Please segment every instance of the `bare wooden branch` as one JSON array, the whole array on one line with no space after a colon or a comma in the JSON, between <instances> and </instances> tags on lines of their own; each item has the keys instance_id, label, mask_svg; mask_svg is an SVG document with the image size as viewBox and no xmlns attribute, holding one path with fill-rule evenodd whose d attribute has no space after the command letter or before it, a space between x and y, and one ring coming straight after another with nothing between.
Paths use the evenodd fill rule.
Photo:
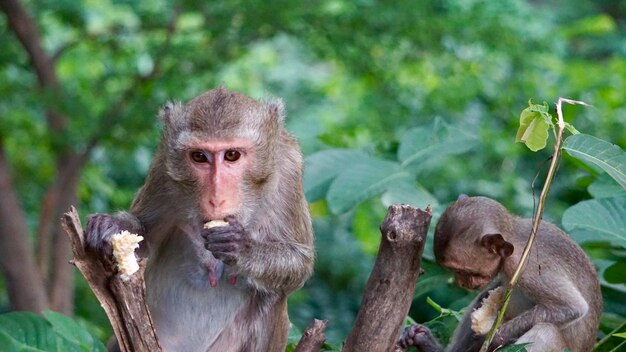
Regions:
<instances>
[{"instance_id":1,"label":"bare wooden branch","mask_svg":"<svg viewBox=\"0 0 626 352\"><path fill-rule=\"evenodd\" d=\"M327 320L322 320L314 319L314 321L307 327L302 336L295 349L295 352L319 352L325 343L326 337L324 336L324 332L327 326L328 322Z\"/></svg>"},{"instance_id":2,"label":"bare wooden branch","mask_svg":"<svg viewBox=\"0 0 626 352\"><path fill-rule=\"evenodd\" d=\"M69 212L65 213L62 219L62 225L71 242L74 255L72 262L81 272L104 309L111 323L121 350L127 352L157 352L162 350L155 331L153 327L153 323L145 301L145 285L143 277L146 264L146 259L139 259L140 270L132 275L128 281L123 281L113 267L113 263L100 256L96 253L85 249L85 237L76 208L71 207Z\"/></svg>"},{"instance_id":3,"label":"bare wooden branch","mask_svg":"<svg viewBox=\"0 0 626 352\"><path fill-rule=\"evenodd\" d=\"M381 352L395 351L397 341L410 306L421 267L421 259L425 241L432 214L428 207L425 211L406 205L392 205L380 227L382 238L377 258L367 284L355 324L344 344L343 351L347 352L356 351Z\"/></svg>"}]
</instances>

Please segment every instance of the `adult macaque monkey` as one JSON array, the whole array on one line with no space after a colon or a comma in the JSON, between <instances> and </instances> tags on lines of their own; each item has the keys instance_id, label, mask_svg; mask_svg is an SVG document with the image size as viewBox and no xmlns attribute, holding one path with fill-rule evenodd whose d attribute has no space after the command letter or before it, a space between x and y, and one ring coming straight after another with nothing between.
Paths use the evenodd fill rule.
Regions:
<instances>
[{"instance_id":1,"label":"adult macaque monkey","mask_svg":"<svg viewBox=\"0 0 626 352\"><path fill-rule=\"evenodd\" d=\"M537 236L526 267L517 284L505 315L504 322L497 332L490 349L515 343L528 343L527 350L545 352L560 351L568 347L572 352L591 351L594 345L602 307L602 298L594 267L580 247L561 230L549 222L542 222L537 232ZM479 351L496 313L492 300L502 301L494 296L502 295L506 284L514 273L531 230L532 220L512 216L500 203L485 197L468 197L463 195L444 211L436 227L434 241L434 252L437 263L453 272L456 284L469 289L485 289L468 308L455 333L446 351ZM419 351L430 352L445 350L437 342L426 327L416 324L405 329L399 343L402 347L416 346ZM487 314L483 314L485 309L490 310Z\"/></svg>"},{"instance_id":2,"label":"adult macaque monkey","mask_svg":"<svg viewBox=\"0 0 626 352\"><path fill-rule=\"evenodd\" d=\"M114 215L98 214L89 217L87 234L89 247L107 255L111 253L110 236L123 229L144 236L143 254L149 257L145 275L147 300L156 327L156 332L165 351L284 351L289 327L286 300L288 294L301 287L311 274L314 256L311 222L302 187L302 157L297 141L283 128L284 111L282 101L259 102L221 87L197 97L186 104L172 103L165 106L160 113L164 126L162 137L145 183L134 199L130 211ZM211 227L204 224L220 220L221 226Z\"/></svg>"}]
</instances>

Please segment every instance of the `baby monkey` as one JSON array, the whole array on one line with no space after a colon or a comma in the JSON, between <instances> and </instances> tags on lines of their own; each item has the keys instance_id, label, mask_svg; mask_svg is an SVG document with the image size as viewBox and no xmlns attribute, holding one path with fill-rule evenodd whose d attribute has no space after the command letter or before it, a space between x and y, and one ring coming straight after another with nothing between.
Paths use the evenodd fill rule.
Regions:
<instances>
[{"instance_id":1,"label":"baby monkey","mask_svg":"<svg viewBox=\"0 0 626 352\"><path fill-rule=\"evenodd\" d=\"M582 249L567 235L553 224L542 221L526 267L515 288L504 317L504 322L498 330L489 350L505 345L527 343L526 351L559 352L567 348L574 352L591 351L595 342L602 306L600 287L594 267ZM412 346L423 352L446 351L479 351L497 310L485 317L484 311L495 299L484 300L491 295L501 295L507 283L515 271L531 230L533 220L513 216L498 202L486 197L469 197L462 194L458 200L446 209L437 223L434 238L434 252L436 260L440 265L452 271L457 285L467 289L484 289L470 305L458 326L448 347L442 348L424 325L416 324L405 329L398 344L405 348Z\"/></svg>"}]
</instances>

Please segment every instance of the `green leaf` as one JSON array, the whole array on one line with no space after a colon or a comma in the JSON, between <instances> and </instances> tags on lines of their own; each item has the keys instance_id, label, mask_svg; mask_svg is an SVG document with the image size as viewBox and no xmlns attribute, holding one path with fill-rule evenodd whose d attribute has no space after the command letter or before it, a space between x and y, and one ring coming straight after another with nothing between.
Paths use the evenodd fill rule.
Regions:
<instances>
[{"instance_id":1,"label":"green leaf","mask_svg":"<svg viewBox=\"0 0 626 352\"><path fill-rule=\"evenodd\" d=\"M614 336L626 339L626 332L622 332L624 333L616 333L611 336Z\"/></svg>"},{"instance_id":2,"label":"green leaf","mask_svg":"<svg viewBox=\"0 0 626 352\"><path fill-rule=\"evenodd\" d=\"M529 102L529 107L523 110L520 115L520 126L516 135L516 142L525 143L528 148L533 151L537 151L542 149L546 146L548 137L548 130L552 124L552 118L548 111L548 105L544 101L544 105L533 104L531 99Z\"/></svg>"},{"instance_id":3,"label":"green leaf","mask_svg":"<svg viewBox=\"0 0 626 352\"><path fill-rule=\"evenodd\" d=\"M626 247L626 197L613 198L594 199L581 202L567 209L564 213L562 220L563 226L577 242L585 242L589 241L598 242L602 242L606 241L618 246Z\"/></svg>"},{"instance_id":4,"label":"green leaf","mask_svg":"<svg viewBox=\"0 0 626 352\"><path fill-rule=\"evenodd\" d=\"M600 283L603 288L609 288L614 291L622 294L626 294L626 285L619 283L611 283L623 280L618 278L613 277L614 273L610 273L609 277L612 282L608 281L606 272L610 268L616 263L615 259L604 259L594 258L592 261L597 270L598 276ZM618 275L623 276L623 272Z\"/></svg>"},{"instance_id":5,"label":"green leaf","mask_svg":"<svg viewBox=\"0 0 626 352\"><path fill-rule=\"evenodd\" d=\"M589 194L594 198L598 199L599 198L626 197L626 191L613 179L607 174L602 173L593 183L589 185L588 190Z\"/></svg>"},{"instance_id":6,"label":"green leaf","mask_svg":"<svg viewBox=\"0 0 626 352\"><path fill-rule=\"evenodd\" d=\"M82 351L78 346L62 338L56 334L52 327L44 318L29 312L13 312L0 315L0 341L2 341L2 351L40 351L77 352Z\"/></svg>"},{"instance_id":7,"label":"green leaf","mask_svg":"<svg viewBox=\"0 0 626 352\"><path fill-rule=\"evenodd\" d=\"M61 336L79 346L84 352L99 351L106 351L106 349L102 342L95 338L83 327L70 318L59 313L51 311L44 311L44 317L52 326L54 330Z\"/></svg>"},{"instance_id":8,"label":"green leaf","mask_svg":"<svg viewBox=\"0 0 626 352\"><path fill-rule=\"evenodd\" d=\"M626 272L626 262L622 261L619 261L608 267L604 272L604 277L608 283L615 284L626 284L626 275L623 274Z\"/></svg>"},{"instance_id":9,"label":"green leaf","mask_svg":"<svg viewBox=\"0 0 626 352\"><path fill-rule=\"evenodd\" d=\"M579 134L581 133L571 124L567 122L565 122L564 125L567 130L574 135Z\"/></svg>"},{"instance_id":10,"label":"green leaf","mask_svg":"<svg viewBox=\"0 0 626 352\"><path fill-rule=\"evenodd\" d=\"M584 134L579 134L568 137L563 144L563 149L567 151L569 155L588 163L598 166L612 177L622 188L626 190L626 153L620 147L603 140L596 137Z\"/></svg>"},{"instance_id":11,"label":"green leaf","mask_svg":"<svg viewBox=\"0 0 626 352\"><path fill-rule=\"evenodd\" d=\"M439 118L436 118L430 126L414 128L406 132L402 138L400 144L398 151L398 158L401 162L403 167L421 167L426 162L439 159L444 156L464 153L477 145L478 140L476 136L463 129L447 124Z\"/></svg>"},{"instance_id":12,"label":"green leaf","mask_svg":"<svg viewBox=\"0 0 626 352\"><path fill-rule=\"evenodd\" d=\"M332 180L343 171L351 168L353 164L370 157L366 153L359 151L343 149L329 149L313 154L306 158L303 179L305 193L308 201L313 202L325 197Z\"/></svg>"},{"instance_id":13,"label":"green leaf","mask_svg":"<svg viewBox=\"0 0 626 352\"><path fill-rule=\"evenodd\" d=\"M398 163L370 157L360 159L358 164L353 164L349 169L345 170L333 180L328 190L326 198L330 211L335 214L339 214L349 210L360 202L385 191L395 182L407 182L407 180L413 178L411 174L403 170Z\"/></svg>"},{"instance_id":14,"label":"green leaf","mask_svg":"<svg viewBox=\"0 0 626 352\"><path fill-rule=\"evenodd\" d=\"M424 270L424 274L421 274L418 281L415 292L416 297L426 294L436 289L446 286L450 281L451 276L449 272L441 267L429 261L422 261L422 267Z\"/></svg>"},{"instance_id":15,"label":"green leaf","mask_svg":"<svg viewBox=\"0 0 626 352\"><path fill-rule=\"evenodd\" d=\"M45 350L40 349L29 346L17 340L12 336L5 332L0 330L0 345L3 351L8 351L31 352L45 352Z\"/></svg>"},{"instance_id":16,"label":"green leaf","mask_svg":"<svg viewBox=\"0 0 626 352\"><path fill-rule=\"evenodd\" d=\"M437 207L438 203L435 197L423 187L411 179L404 179L390 184L386 192L382 196L382 201L385 206L389 206L393 204L406 204L423 209L429 205L433 208Z\"/></svg>"}]
</instances>

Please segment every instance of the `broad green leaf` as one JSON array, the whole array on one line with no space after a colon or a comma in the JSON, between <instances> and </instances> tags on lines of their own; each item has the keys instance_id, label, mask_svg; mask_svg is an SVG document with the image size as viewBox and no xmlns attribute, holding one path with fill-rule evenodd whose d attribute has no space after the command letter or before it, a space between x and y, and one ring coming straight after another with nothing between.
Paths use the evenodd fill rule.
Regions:
<instances>
[{"instance_id":1,"label":"broad green leaf","mask_svg":"<svg viewBox=\"0 0 626 352\"><path fill-rule=\"evenodd\" d=\"M318 152L306 158L303 179L305 193L308 201L313 202L325 197L332 180L343 171L349 169L354 164L370 157L366 153L359 151L343 149L331 149Z\"/></svg>"},{"instance_id":2,"label":"broad green leaf","mask_svg":"<svg viewBox=\"0 0 626 352\"><path fill-rule=\"evenodd\" d=\"M604 277L608 283L615 284L626 284L626 275L623 274L626 273L626 262L622 261L619 261L608 267L604 272Z\"/></svg>"},{"instance_id":3,"label":"broad green leaf","mask_svg":"<svg viewBox=\"0 0 626 352\"><path fill-rule=\"evenodd\" d=\"M614 277L612 273L610 276L611 282L607 279L607 270L613 266L617 262L613 259L603 259L595 258L592 260L597 271L601 286L605 288L609 288L617 292L624 294L626 294L626 285L619 283L611 283L621 280ZM623 272L618 274L623 276Z\"/></svg>"},{"instance_id":4,"label":"broad green leaf","mask_svg":"<svg viewBox=\"0 0 626 352\"><path fill-rule=\"evenodd\" d=\"M614 336L626 339L626 332L622 332L624 333L618 333L611 335Z\"/></svg>"},{"instance_id":5,"label":"broad green leaf","mask_svg":"<svg viewBox=\"0 0 626 352\"><path fill-rule=\"evenodd\" d=\"M590 163L599 167L611 176L622 188L626 190L626 153L618 146L593 136L583 134L579 134L568 137L563 144L563 149L567 151L570 155L585 162Z\"/></svg>"},{"instance_id":6,"label":"broad green leaf","mask_svg":"<svg viewBox=\"0 0 626 352\"><path fill-rule=\"evenodd\" d=\"M604 242L606 241L618 246L626 247L626 197L620 197L614 198L594 199L581 202L567 209L564 213L562 220L563 226L577 242Z\"/></svg>"},{"instance_id":7,"label":"broad green leaf","mask_svg":"<svg viewBox=\"0 0 626 352\"><path fill-rule=\"evenodd\" d=\"M3 346L15 346L15 351L40 351L77 352L82 351L79 347L72 343L65 340L56 334L52 327L44 318L32 313L24 312L13 312L0 315L0 341L8 342Z\"/></svg>"},{"instance_id":8,"label":"broad green leaf","mask_svg":"<svg viewBox=\"0 0 626 352\"><path fill-rule=\"evenodd\" d=\"M333 180L328 190L326 198L330 211L335 214L339 214L349 210L360 202L373 196L385 192L394 182L407 182L406 180L412 178L411 174L403 170L398 163L385 160L368 157L366 157L357 164L353 163L349 169L345 170Z\"/></svg>"},{"instance_id":9,"label":"broad green leaf","mask_svg":"<svg viewBox=\"0 0 626 352\"><path fill-rule=\"evenodd\" d=\"M424 209L429 205L433 208L437 207L438 203L435 197L423 187L411 179L406 179L390 184L386 192L381 197L382 201L385 206L389 206L393 204L407 204L419 208Z\"/></svg>"},{"instance_id":10,"label":"broad green leaf","mask_svg":"<svg viewBox=\"0 0 626 352\"><path fill-rule=\"evenodd\" d=\"M525 352L526 350L525 346L529 344L513 344L515 345L510 345L497 350L500 352Z\"/></svg>"},{"instance_id":11,"label":"broad green leaf","mask_svg":"<svg viewBox=\"0 0 626 352\"><path fill-rule=\"evenodd\" d=\"M441 267L436 265L429 261L422 261L422 267L424 270L424 274L421 274L418 281L415 292L416 297L426 294L433 290L438 288L443 287L450 282L451 276L449 272Z\"/></svg>"},{"instance_id":12,"label":"broad green leaf","mask_svg":"<svg viewBox=\"0 0 626 352\"><path fill-rule=\"evenodd\" d=\"M591 196L596 199L603 198L622 197L626 197L626 190L621 187L616 181L606 174L602 173L588 188L588 191Z\"/></svg>"},{"instance_id":13,"label":"broad green leaf","mask_svg":"<svg viewBox=\"0 0 626 352\"><path fill-rule=\"evenodd\" d=\"M45 352L45 350L40 349L29 346L17 340L12 336L5 332L0 330L0 345L3 351L20 352Z\"/></svg>"},{"instance_id":14,"label":"broad green leaf","mask_svg":"<svg viewBox=\"0 0 626 352\"><path fill-rule=\"evenodd\" d=\"M425 162L438 159L446 155L451 155L464 153L477 145L477 137L465 130L445 123L440 118L436 118L431 126L414 128L406 132L402 138L400 144L398 151L398 158L401 162L403 167L409 167L413 168L422 166Z\"/></svg>"},{"instance_id":15,"label":"broad green leaf","mask_svg":"<svg viewBox=\"0 0 626 352\"><path fill-rule=\"evenodd\" d=\"M551 123L551 117L548 112L548 108L546 103L543 105L534 104L529 100L529 107L523 110L520 115L520 126L516 135L516 142L524 143L530 150L535 151L543 149L546 145L548 137L548 133Z\"/></svg>"},{"instance_id":16,"label":"broad green leaf","mask_svg":"<svg viewBox=\"0 0 626 352\"><path fill-rule=\"evenodd\" d=\"M83 327L70 318L59 313L51 311L44 311L44 317L52 326L54 330L61 336L79 346L84 352L99 351L106 351L106 349L102 342L95 338Z\"/></svg>"}]
</instances>

